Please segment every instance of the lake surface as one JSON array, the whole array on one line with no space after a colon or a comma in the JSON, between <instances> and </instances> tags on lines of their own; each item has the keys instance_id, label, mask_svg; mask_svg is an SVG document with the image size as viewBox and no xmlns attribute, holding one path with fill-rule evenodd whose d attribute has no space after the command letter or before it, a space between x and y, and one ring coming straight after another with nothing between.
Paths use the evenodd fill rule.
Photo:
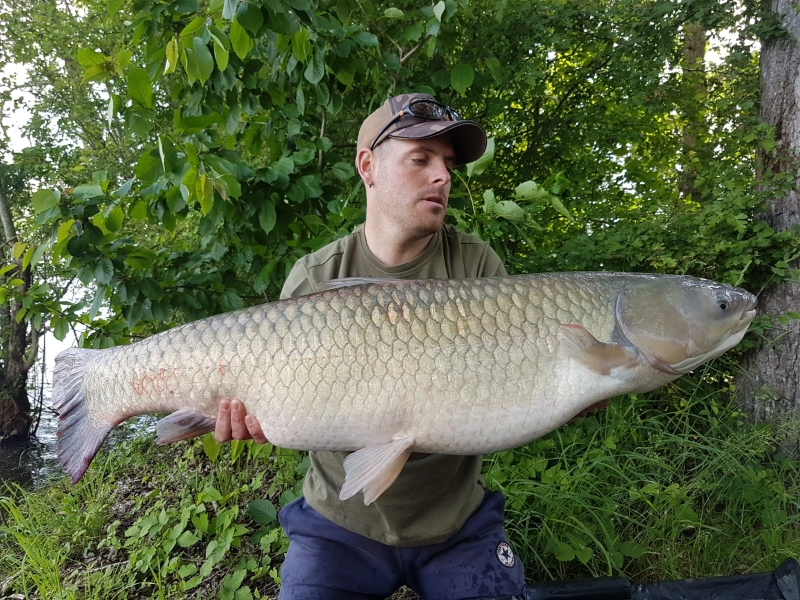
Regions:
<instances>
[{"instance_id":1,"label":"lake surface","mask_svg":"<svg viewBox=\"0 0 800 600\"><path fill-rule=\"evenodd\" d=\"M40 424L35 437L26 442L14 443L3 443L0 447L0 484L5 482L16 483L29 488L47 485L51 479L60 478L64 473L57 460L56 438L57 415L48 407L43 410Z\"/></svg>"},{"instance_id":2,"label":"lake surface","mask_svg":"<svg viewBox=\"0 0 800 600\"><path fill-rule=\"evenodd\" d=\"M35 437L24 443L5 443L0 446L0 494L2 494L2 483L16 483L30 489L48 485L52 480L62 478L66 473L57 460L57 428L58 416L48 404L42 413L41 421ZM131 439L135 436L154 432L158 417L151 415L143 415L126 422L126 426L116 427L109 435L103 446L107 448L122 441Z\"/></svg>"}]
</instances>

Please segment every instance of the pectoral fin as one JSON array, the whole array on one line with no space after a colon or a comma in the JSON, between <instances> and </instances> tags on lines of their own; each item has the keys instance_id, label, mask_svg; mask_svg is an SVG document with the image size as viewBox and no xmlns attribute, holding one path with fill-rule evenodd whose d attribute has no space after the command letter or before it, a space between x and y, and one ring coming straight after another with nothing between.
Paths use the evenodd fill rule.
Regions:
<instances>
[{"instance_id":1,"label":"pectoral fin","mask_svg":"<svg viewBox=\"0 0 800 600\"><path fill-rule=\"evenodd\" d=\"M639 360L639 356L636 351L617 344L607 344L599 341L581 325L573 324L561 324L561 340L569 356L573 358L592 371L601 375L609 375L616 378L624 379L626 370L635 366Z\"/></svg>"},{"instance_id":2,"label":"pectoral fin","mask_svg":"<svg viewBox=\"0 0 800 600\"><path fill-rule=\"evenodd\" d=\"M202 435L215 429L216 419L190 409L181 409L161 419L156 424L157 437L156 441L158 445L168 444Z\"/></svg>"},{"instance_id":3,"label":"pectoral fin","mask_svg":"<svg viewBox=\"0 0 800 600\"><path fill-rule=\"evenodd\" d=\"M381 495L396 479L411 453L412 440L405 438L395 440L391 443L369 446L355 452L347 456L344 461L345 479L340 495L340 500L345 500L355 495L359 491L363 491L365 505L369 505Z\"/></svg>"}]
</instances>

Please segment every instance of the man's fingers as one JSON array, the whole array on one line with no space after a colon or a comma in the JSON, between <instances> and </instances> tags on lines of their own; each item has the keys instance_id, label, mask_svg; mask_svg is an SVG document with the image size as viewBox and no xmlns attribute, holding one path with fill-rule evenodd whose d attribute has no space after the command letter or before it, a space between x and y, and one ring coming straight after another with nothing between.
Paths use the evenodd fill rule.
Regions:
<instances>
[{"instance_id":1,"label":"man's fingers","mask_svg":"<svg viewBox=\"0 0 800 600\"><path fill-rule=\"evenodd\" d=\"M226 442L232 440L231 431L231 408L229 400L221 400L219 405L217 418L214 432L215 438L218 442Z\"/></svg>"},{"instance_id":2,"label":"man's fingers","mask_svg":"<svg viewBox=\"0 0 800 600\"><path fill-rule=\"evenodd\" d=\"M254 441L259 444L264 444L268 441L257 419L251 415L246 415L245 422L249 433Z\"/></svg>"},{"instance_id":3,"label":"man's fingers","mask_svg":"<svg viewBox=\"0 0 800 600\"><path fill-rule=\"evenodd\" d=\"M252 439L245 422L246 410L241 401L235 399L231 401L231 418L230 420L231 434L234 439L241 440Z\"/></svg>"},{"instance_id":4,"label":"man's fingers","mask_svg":"<svg viewBox=\"0 0 800 600\"><path fill-rule=\"evenodd\" d=\"M224 399L220 401L214 435L218 442L227 442L233 439L242 440L252 439L258 443L263 444L268 441L262 430L258 421L253 415L247 415L246 407L239 399Z\"/></svg>"}]
</instances>

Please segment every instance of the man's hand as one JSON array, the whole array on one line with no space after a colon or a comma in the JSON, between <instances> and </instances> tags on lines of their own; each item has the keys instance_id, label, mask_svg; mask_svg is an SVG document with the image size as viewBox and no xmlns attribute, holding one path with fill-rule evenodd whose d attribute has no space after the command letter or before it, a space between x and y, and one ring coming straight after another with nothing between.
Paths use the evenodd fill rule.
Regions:
<instances>
[{"instance_id":1,"label":"man's hand","mask_svg":"<svg viewBox=\"0 0 800 600\"><path fill-rule=\"evenodd\" d=\"M214 435L218 442L227 442L233 439L242 440L253 439L256 443L263 444L268 442L258 421L254 416L246 414L246 409L243 403L237 399L225 399L220 402Z\"/></svg>"}]
</instances>

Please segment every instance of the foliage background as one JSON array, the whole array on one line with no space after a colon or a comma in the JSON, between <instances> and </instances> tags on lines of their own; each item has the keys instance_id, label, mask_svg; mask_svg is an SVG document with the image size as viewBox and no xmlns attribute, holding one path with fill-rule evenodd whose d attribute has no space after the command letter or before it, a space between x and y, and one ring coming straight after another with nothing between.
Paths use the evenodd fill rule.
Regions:
<instances>
[{"instance_id":1,"label":"foliage background","mask_svg":"<svg viewBox=\"0 0 800 600\"><path fill-rule=\"evenodd\" d=\"M430 7L403 2L389 8L364 2L137 1L75 2L69 14L52 1L35 3L32 14L5 13L13 44L6 60L29 61L31 82L39 83L29 135L34 145L6 166L21 172L16 206L28 236L15 254L79 280L90 292L82 305L61 302L60 288L29 291L27 318L40 319L62 335L70 322L90 325L85 342L99 348L192 319L274 298L296 258L351 230L364 216L364 197L352 164L355 135L363 115L400 90L429 91L483 124L493 139L494 160L457 175L450 219L490 240L513 272L588 269L690 273L759 289L796 247L754 217L775 182L756 182L758 148L775 149L771 131L758 124L758 67L754 41L763 26L751 6L716 2L440 2ZM684 29L688 23L699 23L708 34L729 32L722 58L714 63L684 64ZM3 287L4 300L15 290Z\"/></svg>"}]
</instances>

